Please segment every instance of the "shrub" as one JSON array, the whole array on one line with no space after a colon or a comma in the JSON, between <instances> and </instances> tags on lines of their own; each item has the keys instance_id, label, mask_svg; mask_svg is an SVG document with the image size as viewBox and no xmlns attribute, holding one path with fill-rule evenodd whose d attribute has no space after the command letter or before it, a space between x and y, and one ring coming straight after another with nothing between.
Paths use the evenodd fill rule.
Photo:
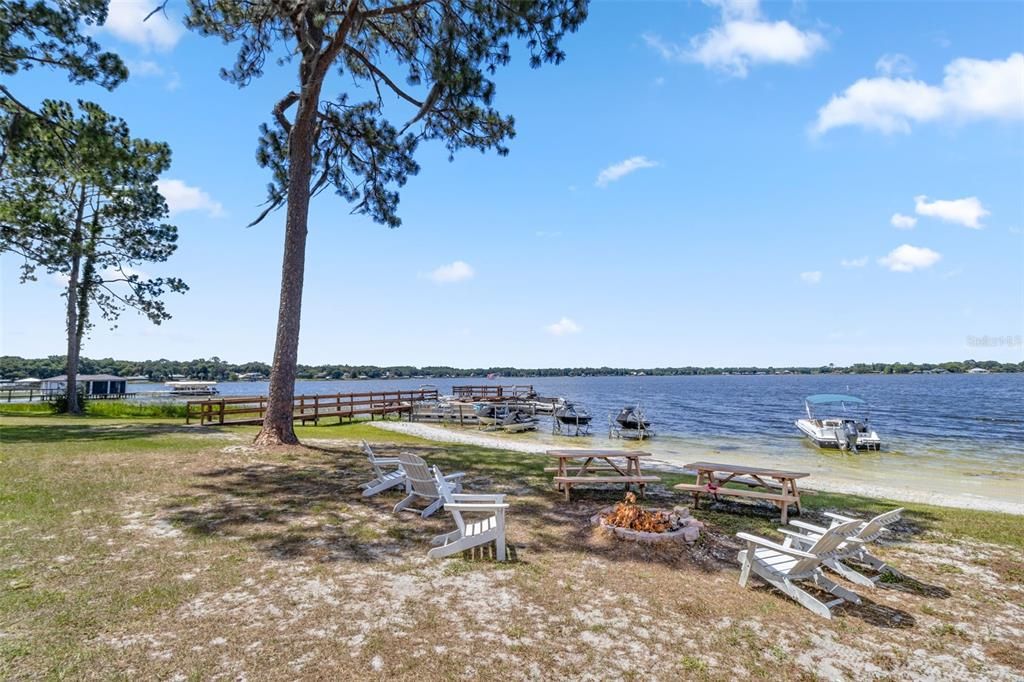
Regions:
<instances>
[{"instance_id":1,"label":"shrub","mask_svg":"<svg viewBox=\"0 0 1024 682\"><path fill-rule=\"evenodd\" d=\"M66 393L61 393L53 398L50 402L51 410L57 414L63 414L68 412L68 397ZM80 387L77 391L78 403L80 409L82 413L86 412L88 407L86 394Z\"/></svg>"}]
</instances>

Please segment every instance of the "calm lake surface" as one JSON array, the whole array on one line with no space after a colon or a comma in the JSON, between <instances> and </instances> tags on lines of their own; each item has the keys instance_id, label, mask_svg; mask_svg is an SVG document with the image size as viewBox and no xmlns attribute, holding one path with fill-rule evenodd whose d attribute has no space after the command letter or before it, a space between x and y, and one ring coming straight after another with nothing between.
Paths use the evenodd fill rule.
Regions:
<instances>
[{"instance_id":1,"label":"calm lake surface","mask_svg":"<svg viewBox=\"0 0 1024 682\"><path fill-rule=\"evenodd\" d=\"M793 468L873 494L912 489L926 496L967 496L1024 505L1024 374L946 375L824 375L526 378L427 380L443 394L450 394L453 385L484 384L531 384L542 396L562 396L586 406L594 418L593 437L570 439L551 436L549 419L536 433L521 436L561 445L607 447L607 416L628 404L642 403L658 436L642 446L667 462L680 464L701 459ZM882 452L851 455L818 449L807 442L792 423L803 415L803 397L816 393L850 393L869 402L871 423L883 440ZM296 394L320 394L418 388L425 380L297 381ZM224 382L219 385L222 396L266 394L267 382ZM138 384L135 391L162 390L162 385Z\"/></svg>"}]
</instances>

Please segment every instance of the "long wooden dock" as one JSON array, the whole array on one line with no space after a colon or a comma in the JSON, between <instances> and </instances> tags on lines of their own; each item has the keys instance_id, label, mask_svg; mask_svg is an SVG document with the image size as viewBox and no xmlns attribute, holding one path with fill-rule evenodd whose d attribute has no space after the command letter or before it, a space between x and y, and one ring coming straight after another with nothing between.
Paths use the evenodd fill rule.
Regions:
<instances>
[{"instance_id":1,"label":"long wooden dock","mask_svg":"<svg viewBox=\"0 0 1024 682\"><path fill-rule=\"evenodd\" d=\"M396 414L412 413L413 405L420 402L438 400L437 389L406 390L322 395L300 395L294 397L293 419L304 424L310 422L318 423L321 418L338 417L339 423L346 418L352 420L357 417ZM197 419L200 424L236 425L262 424L267 404L267 396L252 396L191 400L186 402L186 425Z\"/></svg>"}]
</instances>

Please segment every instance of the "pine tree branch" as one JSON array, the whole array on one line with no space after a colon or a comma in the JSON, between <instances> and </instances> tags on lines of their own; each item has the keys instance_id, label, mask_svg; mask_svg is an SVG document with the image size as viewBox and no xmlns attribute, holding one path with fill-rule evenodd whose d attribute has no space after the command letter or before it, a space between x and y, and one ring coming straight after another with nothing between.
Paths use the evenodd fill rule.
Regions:
<instances>
[{"instance_id":1,"label":"pine tree branch","mask_svg":"<svg viewBox=\"0 0 1024 682\"><path fill-rule=\"evenodd\" d=\"M398 96L419 108L423 107L424 103L414 98L403 90L382 71L377 67L360 51L350 46L346 45L345 50L363 63L371 73L375 75L385 82L392 91Z\"/></svg>"},{"instance_id":2,"label":"pine tree branch","mask_svg":"<svg viewBox=\"0 0 1024 682\"><path fill-rule=\"evenodd\" d=\"M370 18L401 14L412 12L427 4L430 0L415 0L414 2L371 10L367 10L361 14L363 18Z\"/></svg>"}]
</instances>

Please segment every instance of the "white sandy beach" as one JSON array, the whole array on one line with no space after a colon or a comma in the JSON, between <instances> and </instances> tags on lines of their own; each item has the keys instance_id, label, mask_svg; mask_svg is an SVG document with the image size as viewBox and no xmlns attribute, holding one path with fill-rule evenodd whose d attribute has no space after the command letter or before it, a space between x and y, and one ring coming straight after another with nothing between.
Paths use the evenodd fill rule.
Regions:
<instances>
[{"instance_id":1,"label":"white sandy beach","mask_svg":"<svg viewBox=\"0 0 1024 682\"><path fill-rule=\"evenodd\" d=\"M875 480L867 483L853 479L850 472L835 473L827 470L827 460L823 466L816 467L811 476L800 483L806 489L958 508L964 508L1024 515L1024 490L1020 490L1020 502L964 493L945 493ZM556 445L535 434L509 436L417 423L384 421L371 423L374 427L438 442L456 443L533 454L542 454ZM708 459L711 454L719 461L752 466L784 466L788 468L787 464L741 452L718 453L713 447L693 448L692 453L660 453L645 442L643 449L653 450L655 457L650 462L650 467L657 470L685 472L684 462L696 459ZM588 442L584 441L573 445L582 449L587 448ZM907 481L907 478L893 477L889 480ZM567 447L560 442L556 447Z\"/></svg>"}]
</instances>

